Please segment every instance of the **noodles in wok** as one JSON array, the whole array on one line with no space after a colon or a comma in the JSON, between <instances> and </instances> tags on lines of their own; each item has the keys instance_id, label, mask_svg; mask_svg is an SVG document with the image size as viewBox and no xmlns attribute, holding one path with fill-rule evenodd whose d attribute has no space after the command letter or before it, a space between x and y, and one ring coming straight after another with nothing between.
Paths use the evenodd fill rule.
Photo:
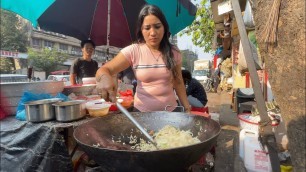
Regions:
<instances>
[{"instance_id":1,"label":"noodles in wok","mask_svg":"<svg viewBox=\"0 0 306 172\"><path fill-rule=\"evenodd\" d=\"M201 142L200 141L197 137L193 137L192 133L190 131L186 131L180 130L174 127L174 126L167 125L164 127L159 131L153 135L154 140L157 144L158 149L167 149L185 146L197 143ZM151 143L147 143L142 139L140 139L140 142L131 148L140 151L151 151L156 150L156 147L152 144Z\"/></svg>"}]
</instances>

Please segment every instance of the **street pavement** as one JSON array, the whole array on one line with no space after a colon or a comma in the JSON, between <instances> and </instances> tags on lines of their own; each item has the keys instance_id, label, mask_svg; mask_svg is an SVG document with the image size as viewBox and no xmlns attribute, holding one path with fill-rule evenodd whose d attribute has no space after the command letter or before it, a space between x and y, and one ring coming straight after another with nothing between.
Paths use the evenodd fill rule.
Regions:
<instances>
[{"instance_id":1,"label":"street pavement","mask_svg":"<svg viewBox=\"0 0 306 172\"><path fill-rule=\"evenodd\" d=\"M232 96L230 92L224 91L220 93L207 93L208 101L209 113L213 114L214 113L219 113L219 122L222 128L221 132L217 140L216 152L215 165L215 172L245 172L243 163L239 157L239 127L239 121L237 117L237 113L231 109L232 100L231 96Z\"/></svg>"}]
</instances>

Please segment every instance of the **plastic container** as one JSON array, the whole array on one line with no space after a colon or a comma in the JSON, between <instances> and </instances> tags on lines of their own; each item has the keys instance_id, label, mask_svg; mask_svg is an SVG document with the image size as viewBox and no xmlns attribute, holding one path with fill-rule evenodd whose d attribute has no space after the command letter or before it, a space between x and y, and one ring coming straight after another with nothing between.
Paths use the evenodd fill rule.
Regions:
<instances>
[{"instance_id":1,"label":"plastic container","mask_svg":"<svg viewBox=\"0 0 306 172\"><path fill-rule=\"evenodd\" d=\"M236 110L239 111L239 104L244 102L253 101L254 101L255 96L254 93L253 88L239 88L238 90L237 88L236 95L236 103L237 101L236 106Z\"/></svg>"},{"instance_id":2,"label":"plastic container","mask_svg":"<svg viewBox=\"0 0 306 172\"><path fill-rule=\"evenodd\" d=\"M239 139L239 155L243 160L246 168L248 172L272 172L272 170L269 155L267 151L267 149L263 150L259 141L258 140L258 132L250 130L244 129L243 128L240 132Z\"/></svg>"},{"instance_id":3,"label":"plastic container","mask_svg":"<svg viewBox=\"0 0 306 172\"><path fill-rule=\"evenodd\" d=\"M108 114L111 104L103 103L101 104L95 104L90 106L86 106L86 107L88 111L90 116L98 117L100 116L104 116Z\"/></svg>"},{"instance_id":4,"label":"plastic container","mask_svg":"<svg viewBox=\"0 0 306 172\"><path fill-rule=\"evenodd\" d=\"M260 121L260 116L253 117L250 113L241 113L243 114L238 114L238 117L241 129L245 129L255 131L259 131L259 126L258 122ZM276 126L279 124L272 124L272 126Z\"/></svg>"},{"instance_id":5,"label":"plastic container","mask_svg":"<svg viewBox=\"0 0 306 172\"><path fill-rule=\"evenodd\" d=\"M130 108L133 104L133 97L128 96L126 97L123 96L118 99L118 100L124 108Z\"/></svg>"},{"instance_id":6,"label":"plastic container","mask_svg":"<svg viewBox=\"0 0 306 172\"><path fill-rule=\"evenodd\" d=\"M290 166L280 165L281 167L281 172L292 172L293 171L293 167L289 165Z\"/></svg>"}]
</instances>

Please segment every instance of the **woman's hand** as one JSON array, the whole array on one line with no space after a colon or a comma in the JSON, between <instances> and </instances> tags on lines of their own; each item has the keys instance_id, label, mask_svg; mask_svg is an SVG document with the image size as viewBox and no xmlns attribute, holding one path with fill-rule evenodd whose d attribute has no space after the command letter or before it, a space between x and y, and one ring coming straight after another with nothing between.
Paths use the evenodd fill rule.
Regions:
<instances>
[{"instance_id":1,"label":"woman's hand","mask_svg":"<svg viewBox=\"0 0 306 172\"><path fill-rule=\"evenodd\" d=\"M107 101L110 101L115 102L116 100L116 90L117 90L115 82L114 84L114 79L108 74L102 73L104 74L98 74L96 75L97 85L97 91L101 93L101 97Z\"/></svg>"},{"instance_id":2,"label":"woman's hand","mask_svg":"<svg viewBox=\"0 0 306 172\"><path fill-rule=\"evenodd\" d=\"M191 113L191 108L189 106L188 108L184 108L185 113Z\"/></svg>"},{"instance_id":3,"label":"woman's hand","mask_svg":"<svg viewBox=\"0 0 306 172\"><path fill-rule=\"evenodd\" d=\"M98 91L100 91L102 95L102 96L105 100L114 102L116 101L117 87L118 80L117 78L117 74L122 71L126 69L130 66L129 62L124 56L121 52L116 56L116 57L101 67L100 67L96 73L97 87Z\"/></svg>"}]
</instances>

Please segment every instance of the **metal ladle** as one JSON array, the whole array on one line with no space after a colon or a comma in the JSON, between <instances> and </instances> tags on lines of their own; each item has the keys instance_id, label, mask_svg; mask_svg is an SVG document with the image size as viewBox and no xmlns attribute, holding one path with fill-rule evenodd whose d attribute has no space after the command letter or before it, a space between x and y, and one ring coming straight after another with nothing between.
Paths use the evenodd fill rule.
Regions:
<instances>
[{"instance_id":1,"label":"metal ladle","mask_svg":"<svg viewBox=\"0 0 306 172\"><path fill-rule=\"evenodd\" d=\"M118 102L116 102L116 104L119 110L131 120L133 124L137 125L136 126L145 136L156 148L158 150L157 144L149 134L135 119L122 105Z\"/></svg>"}]
</instances>

